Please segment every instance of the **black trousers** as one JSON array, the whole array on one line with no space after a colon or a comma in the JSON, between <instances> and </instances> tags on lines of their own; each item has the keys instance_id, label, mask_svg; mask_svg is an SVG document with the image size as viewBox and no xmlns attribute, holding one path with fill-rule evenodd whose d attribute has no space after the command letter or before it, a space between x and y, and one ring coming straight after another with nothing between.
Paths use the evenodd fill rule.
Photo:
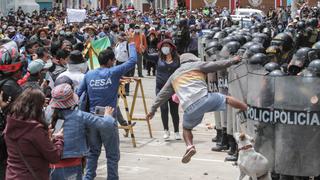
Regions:
<instances>
[{"instance_id":1,"label":"black trousers","mask_svg":"<svg viewBox=\"0 0 320 180\"><path fill-rule=\"evenodd\" d=\"M160 107L162 123L163 123L164 130L169 130L169 124L168 126L169 118L169 109L170 107L170 112L172 119L174 128L174 132L179 132L179 104L178 104L174 102L173 101L171 97L169 100L162 105ZM156 85L156 93L157 95L160 91L162 87L161 85Z\"/></svg>"},{"instance_id":2,"label":"black trousers","mask_svg":"<svg viewBox=\"0 0 320 180\"><path fill-rule=\"evenodd\" d=\"M165 130L169 130L169 124L168 126L169 118L169 106L170 108L170 112L172 119L174 128L174 132L179 132L179 111L178 113L179 104L175 103L171 98L169 100L160 107L161 113L161 117L164 129Z\"/></svg>"},{"instance_id":3,"label":"black trousers","mask_svg":"<svg viewBox=\"0 0 320 180\"><path fill-rule=\"evenodd\" d=\"M156 64L153 62L149 61L145 62L147 63L147 69L149 76L151 72L151 68L152 70L153 75L155 75L156 71Z\"/></svg>"},{"instance_id":4,"label":"black trousers","mask_svg":"<svg viewBox=\"0 0 320 180\"><path fill-rule=\"evenodd\" d=\"M124 76L129 77L133 77L134 76L135 68L133 67L132 69L125 74L124 75ZM128 93L129 93L130 89L130 84L126 84L125 87L125 92ZM125 62L120 62L116 61L116 65L120 65L124 63Z\"/></svg>"}]
</instances>

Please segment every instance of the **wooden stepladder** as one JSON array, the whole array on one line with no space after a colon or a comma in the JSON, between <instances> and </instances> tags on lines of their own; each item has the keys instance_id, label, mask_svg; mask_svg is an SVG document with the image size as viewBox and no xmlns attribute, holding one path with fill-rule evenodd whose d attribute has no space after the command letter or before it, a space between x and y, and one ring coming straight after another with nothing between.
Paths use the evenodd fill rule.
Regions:
<instances>
[{"instance_id":1,"label":"wooden stepladder","mask_svg":"<svg viewBox=\"0 0 320 180\"><path fill-rule=\"evenodd\" d=\"M134 133L133 128L134 124L131 122L136 121L145 121L147 122L150 138L152 138L152 131L150 121L146 118L147 112L148 114L147 107L144 92L144 91L141 78L131 77L123 77L120 84L119 91L119 95L120 97L123 101L125 109L128 122L128 126L122 126L118 127L121 129L125 129L129 131L132 141L133 147L136 147L136 142ZM135 88L132 102L130 110L129 108L129 104L126 96L125 89L125 85L129 83L132 83L135 82ZM139 88L141 94L143 105L144 110L144 114L141 115L136 117L134 114L135 107L139 91ZM118 98L118 102L119 104L119 100Z\"/></svg>"}]
</instances>

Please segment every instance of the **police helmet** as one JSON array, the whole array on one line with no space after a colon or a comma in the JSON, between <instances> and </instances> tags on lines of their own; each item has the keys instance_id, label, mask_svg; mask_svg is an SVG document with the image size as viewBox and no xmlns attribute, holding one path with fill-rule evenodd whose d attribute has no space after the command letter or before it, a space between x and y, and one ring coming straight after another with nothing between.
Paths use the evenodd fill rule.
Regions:
<instances>
[{"instance_id":1,"label":"police helmet","mask_svg":"<svg viewBox=\"0 0 320 180\"><path fill-rule=\"evenodd\" d=\"M235 41L230 41L232 42L229 42L223 46L223 47L219 54L222 58L228 58L229 56L237 54L238 50L241 46L239 42Z\"/></svg>"},{"instance_id":2,"label":"police helmet","mask_svg":"<svg viewBox=\"0 0 320 180\"><path fill-rule=\"evenodd\" d=\"M319 77L320 73L320 59L316 59L316 60L311 61L309 65L308 64L308 69L313 72L317 74Z\"/></svg>"},{"instance_id":3,"label":"police helmet","mask_svg":"<svg viewBox=\"0 0 320 180\"><path fill-rule=\"evenodd\" d=\"M271 37L272 32L270 28L266 27L262 30L262 33L266 34L268 37Z\"/></svg>"},{"instance_id":4,"label":"police helmet","mask_svg":"<svg viewBox=\"0 0 320 180\"><path fill-rule=\"evenodd\" d=\"M299 21L298 23L297 21L296 27L298 31L304 30L306 26L305 21Z\"/></svg>"},{"instance_id":5,"label":"police helmet","mask_svg":"<svg viewBox=\"0 0 320 180\"><path fill-rule=\"evenodd\" d=\"M313 43L312 49L320 50L320 41L316 42L314 45Z\"/></svg>"},{"instance_id":6,"label":"police helmet","mask_svg":"<svg viewBox=\"0 0 320 180\"><path fill-rule=\"evenodd\" d=\"M236 34L238 35L235 35L236 40L241 44L241 46L245 44L247 41L247 40L244 35Z\"/></svg>"},{"instance_id":7,"label":"police helmet","mask_svg":"<svg viewBox=\"0 0 320 180\"><path fill-rule=\"evenodd\" d=\"M248 59L252 56L257 53L265 53L265 48L260 44L253 44L253 45L246 49L245 54L244 52L243 58L247 58Z\"/></svg>"},{"instance_id":8,"label":"police helmet","mask_svg":"<svg viewBox=\"0 0 320 180\"><path fill-rule=\"evenodd\" d=\"M258 29L260 33L265 27L265 24L261 23L257 23L257 24L255 25Z\"/></svg>"},{"instance_id":9,"label":"police helmet","mask_svg":"<svg viewBox=\"0 0 320 180\"><path fill-rule=\"evenodd\" d=\"M232 41L237 41L237 39L233 36L229 36L225 37L224 39L222 39L221 43L222 45L226 45L228 43Z\"/></svg>"},{"instance_id":10,"label":"police helmet","mask_svg":"<svg viewBox=\"0 0 320 180\"><path fill-rule=\"evenodd\" d=\"M278 69L272 71L267 75L272 76L283 76L286 74L284 72Z\"/></svg>"},{"instance_id":11,"label":"police helmet","mask_svg":"<svg viewBox=\"0 0 320 180\"><path fill-rule=\"evenodd\" d=\"M296 29L292 27L288 27L287 30L286 28L284 32L288 34L292 37L294 37L296 34Z\"/></svg>"},{"instance_id":12,"label":"police helmet","mask_svg":"<svg viewBox=\"0 0 320 180\"><path fill-rule=\"evenodd\" d=\"M279 33L279 34L275 36L271 42L271 45L275 45L280 47L281 48L286 52L291 50L293 47L293 40L291 36L287 33Z\"/></svg>"},{"instance_id":13,"label":"police helmet","mask_svg":"<svg viewBox=\"0 0 320 180\"><path fill-rule=\"evenodd\" d=\"M272 62L268 62L270 63L265 64L264 68L269 72L271 72L275 70L280 70L280 67L278 63Z\"/></svg>"},{"instance_id":14,"label":"police helmet","mask_svg":"<svg viewBox=\"0 0 320 180\"><path fill-rule=\"evenodd\" d=\"M259 32L259 28L255 26L251 26L250 29L250 33L255 33Z\"/></svg>"},{"instance_id":15,"label":"police helmet","mask_svg":"<svg viewBox=\"0 0 320 180\"><path fill-rule=\"evenodd\" d=\"M228 33L227 35L226 31L220 31L216 33L215 34L213 38L220 41L221 40L226 37L227 37Z\"/></svg>"},{"instance_id":16,"label":"police helmet","mask_svg":"<svg viewBox=\"0 0 320 180\"><path fill-rule=\"evenodd\" d=\"M318 26L318 22L317 18L310 18L309 20L308 18L306 25L309 27L316 28Z\"/></svg>"},{"instance_id":17,"label":"police helmet","mask_svg":"<svg viewBox=\"0 0 320 180\"><path fill-rule=\"evenodd\" d=\"M268 58L266 54L260 53L256 53L258 54L254 54L249 60L248 63L251 64L258 64L263 66L264 65L268 62Z\"/></svg>"},{"instance_id":18,"label":"police helmet","mask_svg":"<svg viewBox=\"0 0 320 180\"><path fill-rule=\"evenodd\" d=\"M309 64L309 62L318 58L317 55L316 51L312 49L307 47L302 47L304 48L300 48L294 55L288 66L288 72L293 75L295 75L299 73L304 67L305 66Z\"/></svg>"},{"instance_id":19,"label":"police helmet","mask_svg":"<svg viewBox=\"0 0 320 180\"><path fill-rule=\"evenodd\" d=\"M205 51L209 57L210 56L211 56L215 54L216 52L221 50L222 49L222 45L217 41L213 41L209 43L208 42L207 49L206 47Z\"/></svg>"}]
</instances>

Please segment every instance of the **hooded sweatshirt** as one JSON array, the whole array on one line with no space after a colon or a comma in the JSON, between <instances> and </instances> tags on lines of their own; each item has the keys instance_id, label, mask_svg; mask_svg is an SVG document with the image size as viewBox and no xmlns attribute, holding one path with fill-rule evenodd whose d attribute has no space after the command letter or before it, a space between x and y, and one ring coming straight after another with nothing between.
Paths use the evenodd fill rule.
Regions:
<instances>
[{"instance_id":1,"label":"hooded sweatshirt","mask_svg":"<svg viewBox=\"0 0 320 180\"><path fill-rule=\"evenodd\" d=\"M180 56L180 61L181 65L170 77L166 83L157 96L151 108L151 112L155 113L158 107L159 107L164 103L170 98L171 98L174 93L178 96L182 109L185 110L192 104L201 98L208 94L208 89L206 81L206 74L209 73L215 72L219 70L225 69L238 62L239 61L233 60L227 60L212 62L201 62L200 59L184 59L182 56L186 55L190 53L186 53Z\"/></svg>"},{"instance_id":2,"label":"hooded sweatshirt","mask_svg":"<svg viewBox=\"0 0 320 180\"><path fill-rule=\"evenodd\" d=\"M7 146L8 156L7 163L6 180L32 180L34 179L32 175L29 171L27 167L19 154L18 147L21 151L25 159L31 167L35 173L38 179L45 180L49 180L49 163L55 163L59 161L63 150L63 142L62 137L57 137L52 143L49 139L48 132L44 126L37 121L33 120L22 120L18 118L11 116L7 116L7 124L6 128L4 132L4 136Z\"/></svg>"},{"instance_id":3,"label":"hooded sweatshirt","mask_svg":"<svg viewBox=\"0 0 320 180\"><path fill-rule=\"evenodd\" d=\"M70 78L73 82L73 83L75 90L77 90L80 84L80 83L83 79L88 68L87 62L83 62L85 63L75 64L67 64L67 70L60 74L57 78L57 79L61 77L66 76Z\"/></svg>"}]
</instances>

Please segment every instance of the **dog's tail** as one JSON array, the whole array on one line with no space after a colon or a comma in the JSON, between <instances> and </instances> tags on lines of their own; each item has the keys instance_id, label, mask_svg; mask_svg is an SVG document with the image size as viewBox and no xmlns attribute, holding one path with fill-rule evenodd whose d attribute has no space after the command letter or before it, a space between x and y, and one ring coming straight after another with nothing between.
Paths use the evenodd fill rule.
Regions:
<instances>
[{"instance_id":1,"label":"dog's tail","mask_svg":"<svg viewBox=\"0 0 320 180\"><path fill-rule=\"evenodd\" d=\"M258 176L258 180L272 180L271 175L272 174L268 171L267 173L259 177Z\"/></svg>"}]
</instances>

